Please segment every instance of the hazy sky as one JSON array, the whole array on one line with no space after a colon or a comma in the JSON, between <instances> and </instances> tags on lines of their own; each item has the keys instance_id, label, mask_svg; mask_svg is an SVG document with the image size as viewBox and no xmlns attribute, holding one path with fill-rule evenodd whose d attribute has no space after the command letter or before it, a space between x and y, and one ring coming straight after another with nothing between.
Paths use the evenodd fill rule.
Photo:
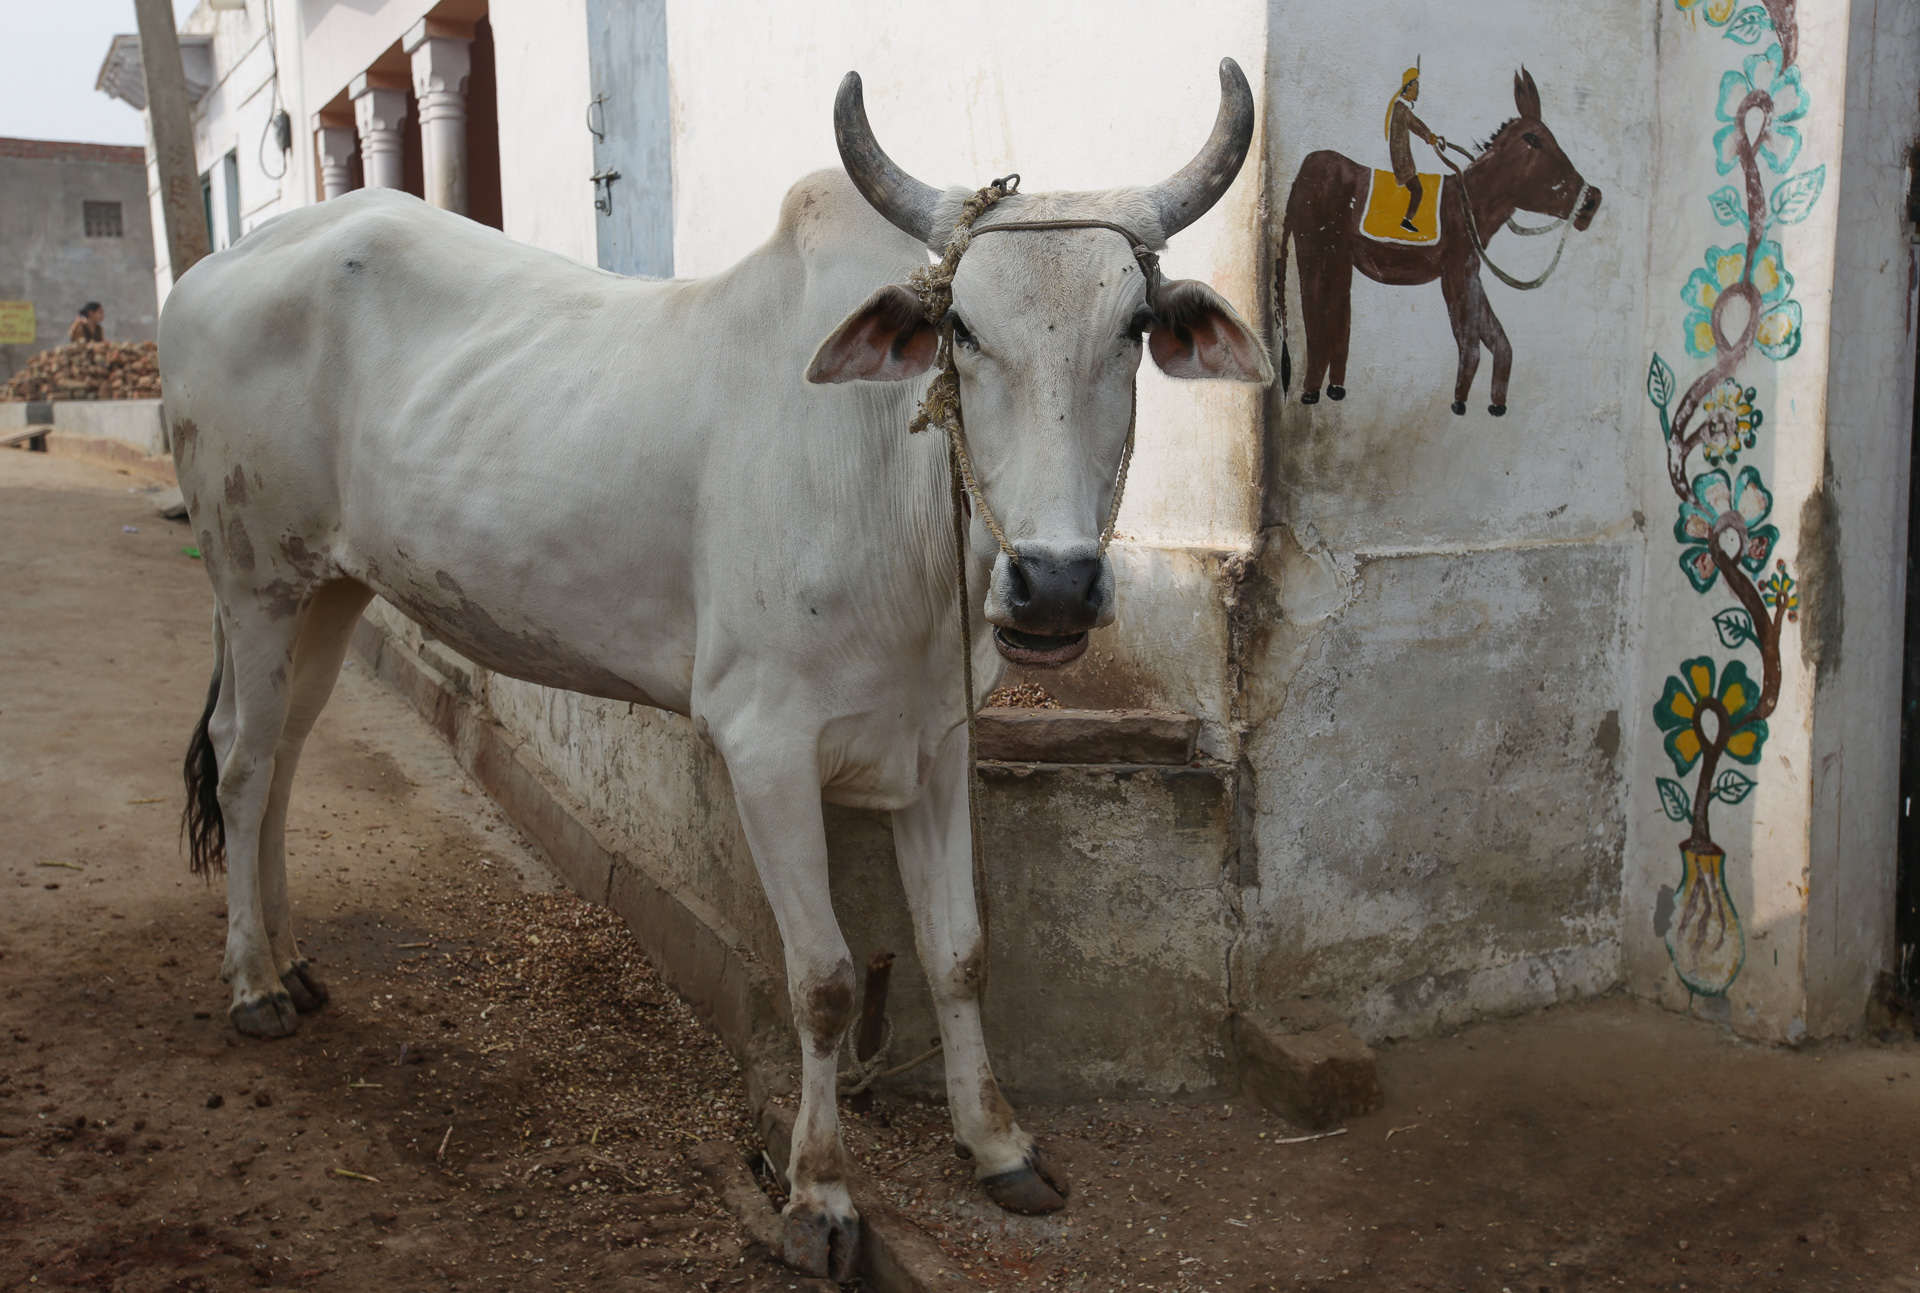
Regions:
<instances>
[{"instance_id":1,"label":"hazy sky","mask_svg":"<svg viewBox=\"0 0 1920 1293\"><path fill-rule=\"evenodd\" d=\"M113 35L137 31L132 0L0 0L0 45L8 51L6 76L0 76L0 136L140 145L144 140L140 113L93 88ZM196 0L173 0L177 15L190 13Z\"/></svg>"}]
</instances>

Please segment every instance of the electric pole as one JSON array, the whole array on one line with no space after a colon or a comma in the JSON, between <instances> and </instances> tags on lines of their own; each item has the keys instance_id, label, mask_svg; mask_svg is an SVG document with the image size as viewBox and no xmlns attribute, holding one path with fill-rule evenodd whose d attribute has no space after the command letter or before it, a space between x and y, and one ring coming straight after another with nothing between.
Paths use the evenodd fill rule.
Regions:
<instances>
[{"instance_id":1,"label":"electric pole","mask_svg":"<svg viewBox=\"0 0 1920 1293\"><path fill-rule=\"evenodd\" d=\"M140 37L148 117L154 141L162 212L167 238L170 278L175 282L210 251L210 241L193 144L191 109L170 0L134 0Z\"/></svg>"}]
</instances>

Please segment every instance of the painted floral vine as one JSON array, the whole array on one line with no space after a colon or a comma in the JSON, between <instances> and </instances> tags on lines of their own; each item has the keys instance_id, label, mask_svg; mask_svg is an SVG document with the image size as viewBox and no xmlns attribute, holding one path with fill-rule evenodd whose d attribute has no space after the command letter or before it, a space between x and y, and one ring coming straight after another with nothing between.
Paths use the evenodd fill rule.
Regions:
<instances>
[{"instance_id":1,"label":"painted floral vine","mask_svg":"<svg viewBox=\"0 0 1920 1293\"><path fill-rule=\"evenodd\" d=\"M1669 481L1679 502L1674 531L1681 568L1696 594L1733 599L1711 617L1721 648L1730 653L1752 648L1760 655L1758 680L1745 660L1702 654L1686 660L1666 682L1653 714L1677 777L1655 779L1666 816L1691 828L1681 844L1682 875L1664 937L1677 974L1692 993L1723 996L1738 976L1746 956L1744 932L1726 880L1726 853L1712 836L1711 805L1742 803L1757 783L1739 768L1759 766L1781 687L1781 633L1798 616L1799 598L1786 562L1774 556L1780 531L1769 522L1774 500L1757 465L1739 465L1741 453L1754 449L1765 421L1754 386L1742 383L1737 370L1757 352L1767 361L1784 361L1800 348L1802 318L1776 229L1805 220L1824 189L1825 165L1792 173L1803 143L1798 124L1810 110L1798 67L1794 0L1740 6L1737 0L1673 0L1678 10L1721 31L1728 42L1757 49L1721 77L1713 139L1718 175L1740 174L1741 186L1725 185L1708 196L1709 210L1721 226L1744 226L1744 237L1728 246L1709 246L1682 289L1684 353L1710 364L1681 393L1672 368L1656 351L1648 368L1647 387L1665 438ZM1696 453L1705 468L1692 475Z\"/></svg>"}]
</instances>

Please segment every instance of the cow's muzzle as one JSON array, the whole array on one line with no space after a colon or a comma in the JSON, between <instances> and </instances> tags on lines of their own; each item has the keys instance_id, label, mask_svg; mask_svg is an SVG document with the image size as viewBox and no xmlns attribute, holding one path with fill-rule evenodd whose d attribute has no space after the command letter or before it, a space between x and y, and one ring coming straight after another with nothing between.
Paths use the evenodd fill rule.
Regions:
<instances>
[{"instance_id":1,"label":"cow's muzzle","mask_svg":"<svg viewBox=\"0 0 1920 1293\"><path fill-rule=\"evenodd\" d=\"M995 646L1007 660L1029 666L1052 666L1066 663L1085 652L1087 632L1113 620L1113 579L1110 562L1091 545L1062 550L1040 545L1017 545L1018 563L1003 556L996 562L986 608L986 619L995 626Z\"/></svg>"}]
</instances>

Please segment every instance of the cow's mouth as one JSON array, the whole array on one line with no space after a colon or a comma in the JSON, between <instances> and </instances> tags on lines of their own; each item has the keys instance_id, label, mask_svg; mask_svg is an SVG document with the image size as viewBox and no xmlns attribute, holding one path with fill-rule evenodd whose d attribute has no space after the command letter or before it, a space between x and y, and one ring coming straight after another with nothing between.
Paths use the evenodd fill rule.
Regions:
<instances>
[{"instance_id":1,"label":"cow's mouth","mask_svg":"<svg viewBox=\"0 0 1920 1293\"><path fill-rule=\"evenodd\" d=\"M1052 667L1065 664L1079 657L1086 650L1087 632L1058 636L1029 633L1002 627L995 627L993 637L996 648L1004 658L1013 663L1029 666Z\"/></svg>"}]
</instances>

